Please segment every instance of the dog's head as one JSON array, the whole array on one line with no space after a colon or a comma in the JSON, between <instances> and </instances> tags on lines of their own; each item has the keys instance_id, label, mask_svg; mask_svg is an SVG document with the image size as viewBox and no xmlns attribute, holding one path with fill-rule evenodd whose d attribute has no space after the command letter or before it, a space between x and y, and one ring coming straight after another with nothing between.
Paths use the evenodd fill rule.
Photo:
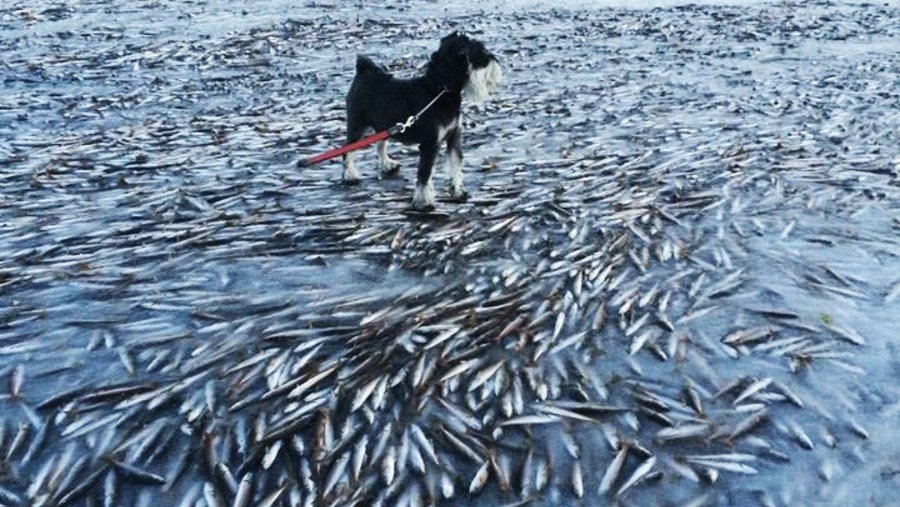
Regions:
<instances>
[{"instance_id":1,"label":"dog's head","mask_svg":"<svg viewBox=\"0 0 900 507\"><path fill-rule=\"evenodd\" d=\"M429 66L440 75L444 76L445 84L461 90L467 97L477 103L483 102L500 84L502 77L502 72L497 57L485 48L484 44L457 31L441 39L440 47L432 56Z\"/></svg>"}]
</instances>

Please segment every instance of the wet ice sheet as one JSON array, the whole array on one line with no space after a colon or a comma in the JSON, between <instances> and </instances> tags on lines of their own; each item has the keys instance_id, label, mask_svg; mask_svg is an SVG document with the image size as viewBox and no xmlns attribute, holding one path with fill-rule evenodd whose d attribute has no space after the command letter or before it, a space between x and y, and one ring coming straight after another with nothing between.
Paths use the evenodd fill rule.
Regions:
<instances>
[{"instance_id":1,"label":"wet ice sheet","mask_svg":"<svg viewBox=\"0 0 900 507\"><path fill-rule=\"evenodd\" d=\"M884 6L681 7L654 11L595 10L504 12L465 16L415 4L334 11L270 2L245 15L235 3L117 4L18 4L3 11L0 162L2 166L0 370L14 396L3 398L2 495L60 500L75 493L98 499L114 490L119 503L232 501L232 483L221 474L252 475L254 502L278 492L283 503L321 498L393 504L455 492L447 503L471 502L466 493L488 473L479 500L595 503L601 498L641 504L660 498L672 503L850 503L887 501L897 489L897 395L898 249L898 11ZM355 52L364 50L402 75L419 67L450 21L480 35L503 59L508 83L494 102L467 112L465 145L473 202L439 206L448 215L414 219L404 213L412 188L410 180L376 180L372 153L363 188L343 189L335 164L299 173L290 162L334 145L342 136L342 100ZM399 157L411 167L415 156L406 149Z\"/></svg>"}]
</instances>

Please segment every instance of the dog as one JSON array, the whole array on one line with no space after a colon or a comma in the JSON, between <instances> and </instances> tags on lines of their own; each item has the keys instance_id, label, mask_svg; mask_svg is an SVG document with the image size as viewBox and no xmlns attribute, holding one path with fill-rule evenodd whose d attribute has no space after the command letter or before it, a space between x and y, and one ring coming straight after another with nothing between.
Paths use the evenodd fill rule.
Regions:
<instances>
[{"instance_id":1,"label":"dog","mask_svg":"<svg viewBox=\"0 0 900 507\"><path fill-rule=\"evenodd\" d=\"M419 145L419 158L415 192L411 207L416 210L429 211L435 209L435 194L432 181L432 170L442 143L446 143L448 157L447 170L450 180L450 197L461 203L469 197L463 181L460 112L463 97L480 104L499 86L502 76L498 58L485 48L484 44L461 33L455 32L441 39L439 48L431 56L423 75L409 79L397 79L366 56L357 55L356 73L346 98L347 124L347 145L357 141L370 131L380 132L405 121L437 97L436 101L406 130L391 137L402 143ZM399 171L399 164L388 156L388 143L386 139L378 144L379 167L383 176L394 176ZM355 164L354 152L344 155L342 180L347 184L358 184L361 176Z\"/></svg>"}]
</instances>

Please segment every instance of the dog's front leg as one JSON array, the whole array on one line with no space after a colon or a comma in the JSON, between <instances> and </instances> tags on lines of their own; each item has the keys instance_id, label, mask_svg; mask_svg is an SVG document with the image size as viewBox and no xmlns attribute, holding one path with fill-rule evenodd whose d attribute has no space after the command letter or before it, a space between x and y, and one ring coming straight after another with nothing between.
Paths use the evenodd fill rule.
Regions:
<instances>
[{"instance_id":1,"label":"dog's front leg","mask_svg":"<svg viewBox=\"0 0 900 507\"><path fill-rule=\"evenodd\" d=\"M419 147L420 155L415 192L412 204L413 209L428 211L435 209L435 198L432 180L432 172L438 149L437 142L421 143Z\"/></svg>"},{"instance_id":2,"label":"dog's front leg","mask_svg":"<svg viewBox=\"0 0 900 507\"><path fill-rule=\"evenodd\" d=\"M458 127L450 131L447 136L446 142L448 159L446 167L448 175L450 179L450 197L460 202L465 202L469 195L464 185L463 177L461 139L461 129Z\"/></svg>"}]
</instances>

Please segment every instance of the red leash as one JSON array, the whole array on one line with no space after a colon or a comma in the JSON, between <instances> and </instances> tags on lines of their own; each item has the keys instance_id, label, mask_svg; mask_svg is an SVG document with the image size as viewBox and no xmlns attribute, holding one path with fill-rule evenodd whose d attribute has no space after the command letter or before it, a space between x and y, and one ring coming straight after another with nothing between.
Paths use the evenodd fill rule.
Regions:
<instances>
[{"instance_id":1,"label":"red leash","mask_svg":"<svg viewBox=\"0 0 900 507\"><path fill-rule=\"evenodd\" d=\"M422 114L430 108L447 90L443 89L437 96L415 115L409 117L405 123L399 123L388 129L369 136L352 143L339 148L333 149L319 155L298 161L297 167L308 167L322 162L368 146L377 142L385 140L394 135L402 133L416 122Z\"/></svg>"},{"instance_id":2,"label":"red leash","mask_svg":"<svg viewBox=\"0 0 900 507\"><path fill-rule=\"evenodd\" d=\"M319 155L305 159L302 159L297 163L298 167L307 167L345 154L365 147L388 138L392 135L392 132L396 127L371 135L353 143L344 146L339 148L333 149Z\"/></svg>"}]
</instances>

